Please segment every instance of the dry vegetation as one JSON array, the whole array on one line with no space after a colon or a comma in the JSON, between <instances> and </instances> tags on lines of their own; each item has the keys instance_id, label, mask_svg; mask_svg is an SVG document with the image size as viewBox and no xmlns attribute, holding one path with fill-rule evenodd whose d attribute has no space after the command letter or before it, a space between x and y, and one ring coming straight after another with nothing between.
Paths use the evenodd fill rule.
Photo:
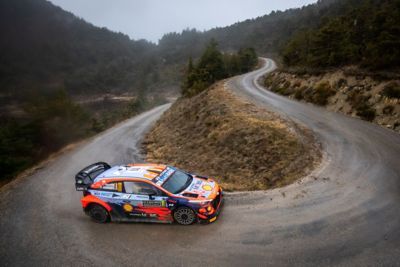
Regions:
<instances>
[{"instance_id":1,"label":"dry vegetation","mask_svg":"<svg viewBox=\"0 0 400 267\"><path fill-rule=\"evenodd\" d=\"M147 154L147 161L167 163L193 172L213 177L227 190L249 190L266 189L286 185L303 176L318 161L320 154L311 135L292 123L288 126L287 122L270 112L257 108L253 105L241 101L226 89L221 82L195 97L179 99L163 116L152 130L146 137L144 144Z\"/></svg>"},{"instance_id":2,"label":"dry vegetation","mask_svg":"<svg viewBox=\"0 0 400 267\"><path fill-rule=\"evenodd\" d=\"M324 106L329 110L339 112L373 122L396 131L400 133L400 81L399 77L374 77L355 71L349 67L342 70L338 70L314 75L306 74L292 73L281 71L277 71L265 77L264 83L267 88L274 92L300 100Z\"/></svg>"}]
</instances>

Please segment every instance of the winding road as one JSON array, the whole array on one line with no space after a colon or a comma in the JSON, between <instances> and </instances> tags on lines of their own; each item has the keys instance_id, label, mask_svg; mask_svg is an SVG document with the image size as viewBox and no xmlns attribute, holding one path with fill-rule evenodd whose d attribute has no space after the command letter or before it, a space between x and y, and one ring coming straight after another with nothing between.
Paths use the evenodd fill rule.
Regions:
<instances>
[{"instance_id":1,"label":"winding road","mask_svg":"<svg viewBox=\"0 0 400 267\"><path fill-rule=\"evenodd\" d=\"M31 176L16 180L0 189L0 256L1 266L85 265L106 266L118 265L137 266L294 266L337 266L400 266L400 135L370 123L328 111L310 104L300 103L272 93L262 88L257 81L260 75L275 69L273 60L265 59L264 67L256 71L230 79L225 83L231 90L255 104L272 110L312 130L322 145L324 156L321 165L310 175L293 184L283 188L266 191L231 193L226 197L226 204L218 221L209 225L194 225L187 227L176 225L113 223L104 225L93 223L81 210L80 201L81 193L75 191L73 178L76 172L85 166L96 161L106 161L114 164L141 160L140 147L141 138L163 112L169 108L169 104L158 107L129 120L89 140L47 164Z\"/></svg>"}]
</instances>

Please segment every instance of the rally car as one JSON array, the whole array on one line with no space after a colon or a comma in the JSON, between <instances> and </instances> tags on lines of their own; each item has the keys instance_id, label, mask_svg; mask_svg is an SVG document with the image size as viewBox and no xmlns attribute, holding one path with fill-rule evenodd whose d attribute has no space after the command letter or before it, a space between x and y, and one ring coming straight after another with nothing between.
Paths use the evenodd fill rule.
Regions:
<instances>
[{"instance_id":1,"label":"rally car","mask_svg":"<svg viewBox=\"0 0 400 267\"><path fill-rule=\"evenodd\" d=\"M75 176L75 186L77 191L83 191L83 197L81 201L83 209L94 221L101 223L112 221L125 222L152 222L171 223L175 222L185 225L189 225L196 222L209 223L215 221L220 212L223 199L222 189L213 179L188 173L171 166L155 164L131 164L112 167L104 162L98 162L86 167Z\"/></svg>"}]
</instances>

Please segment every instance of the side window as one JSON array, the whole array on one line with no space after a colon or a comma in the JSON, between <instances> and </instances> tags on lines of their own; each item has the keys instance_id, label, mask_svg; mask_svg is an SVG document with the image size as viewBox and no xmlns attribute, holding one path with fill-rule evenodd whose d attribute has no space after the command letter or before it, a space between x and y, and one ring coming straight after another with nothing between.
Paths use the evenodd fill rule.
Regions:
<instances>
[{"instance_id":1,"label":"side window","mask_svg":"<svg viewBox=\"0 0 400 267\"><path fill-rule=\"evenodd\" d=\"M120 192L123 192L123 183L121 182L114 182L106 184L101 188L104 190Z\"/></svg>"},{"instance_id":2,"label":"side window","mask_svg":"<svg viewBox=\"0 0 400 267\"><path fill-rule=\"evenodd\" d=\"M156 193L157 191L157 195L162 195L162 193L160 190L153 186L147 183L143 182L124 182L125 193L135 194L142 195L146 195L141 191L144 189L153 189Z\"/></svg>"}]
</instances>

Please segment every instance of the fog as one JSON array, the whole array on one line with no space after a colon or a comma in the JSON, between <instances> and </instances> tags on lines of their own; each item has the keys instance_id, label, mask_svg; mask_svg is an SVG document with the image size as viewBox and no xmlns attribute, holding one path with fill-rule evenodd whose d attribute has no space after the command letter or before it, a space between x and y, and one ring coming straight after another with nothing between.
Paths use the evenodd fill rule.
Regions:
<instances>
[{"instance_id":1,"label":"fog","mask_svg":"<svg viewBox=\"0 0 400 267\"><path fill-rule=\"evenodd\" d=\"M205 30L216 27L226 26L237 22L256 17L269 13L274 10L284 10L289 8L300 7L317 1L315 0L287 0L283 1L249 0L245 1L241 0L130 0L51 0L51 2L97 26L106 27L114 31L122 32L128 35L133 39L145 39L156 42L166 33L175 31L179 32L186 28L195 28L199 30Z\"/></svg>"}]
</instances>

